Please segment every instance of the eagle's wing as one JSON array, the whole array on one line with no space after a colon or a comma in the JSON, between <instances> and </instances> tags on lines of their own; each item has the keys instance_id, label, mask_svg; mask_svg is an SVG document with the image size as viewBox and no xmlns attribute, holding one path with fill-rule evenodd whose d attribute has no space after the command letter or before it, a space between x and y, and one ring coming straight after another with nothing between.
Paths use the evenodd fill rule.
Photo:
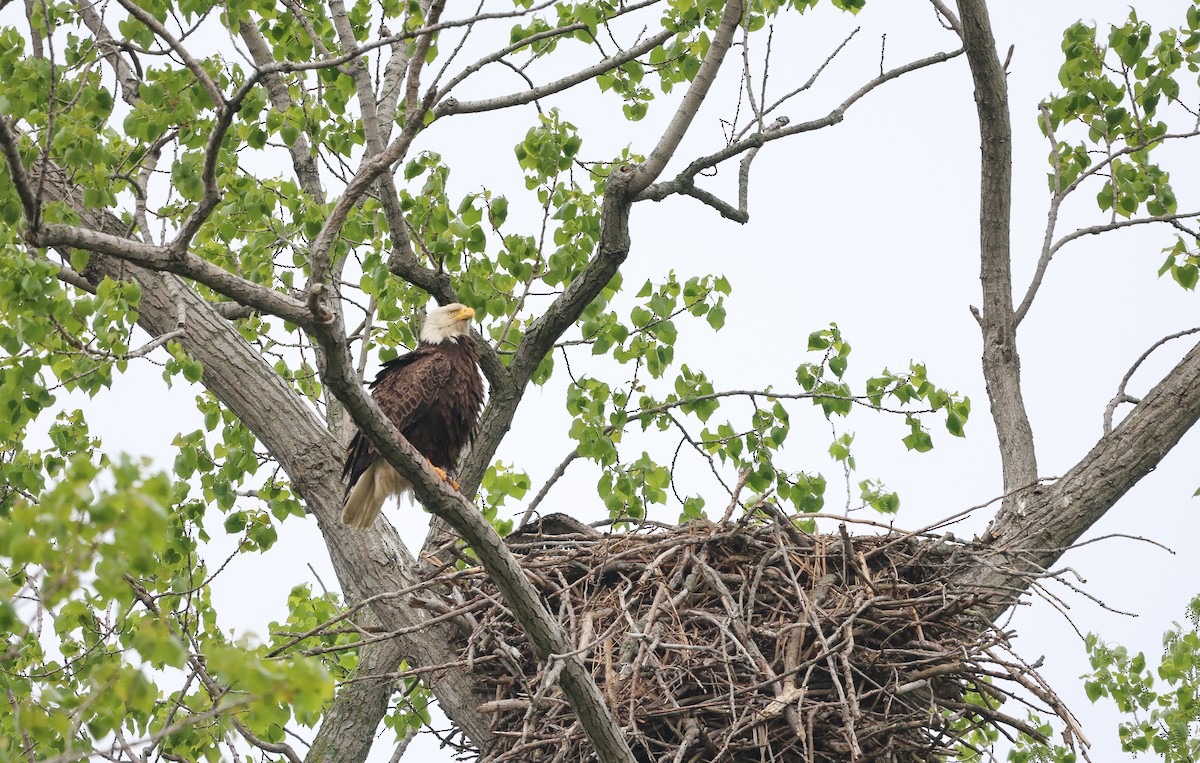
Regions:
<instances>
[{"instance_id":1,"label":"eagle's wing","mask_svg":"<svg viewBox=\"0 0 1200 763\"><path fill-rule=\"evenodd\" d=\"M387 362L372 384L372 395L381 409L397 429L403 433L411 424L426 414L434 403L440 390L448 383L451 373L451 363L442 353L420 348L412 352ZM360 476L379 458L373 445L359 432L352 439L342 477L349 477L346 490L347 497Z\"/></svg>"}]
</instances>

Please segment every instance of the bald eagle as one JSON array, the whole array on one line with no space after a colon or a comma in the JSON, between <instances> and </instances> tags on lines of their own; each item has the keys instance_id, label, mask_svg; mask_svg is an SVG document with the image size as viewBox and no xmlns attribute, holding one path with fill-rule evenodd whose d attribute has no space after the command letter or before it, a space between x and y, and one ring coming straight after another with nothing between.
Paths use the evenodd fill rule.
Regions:
<instances>
[{"instance_id":1,"label":"bald eagle","mask_svg":"<svg viewBox=\"0 0 1200 763\"><path fill-rule=\"evenodd\" d=\"M461 451L474 437L484 396L483 384L478 371L477 351L470 335L470 324L476 313L472 308L454 302L430 311L423 326L419 345L411 352L386 362L371 386L373 398L399 431L430 463L443 478L450 481L445 472L453 468ZM380 456L367 438L359 431L352 440L343 471L343 478L349 477L341 518L343 523L361 529L372 525L388 495L402 496L410 485Z\"/></svg>"}]
</instances>

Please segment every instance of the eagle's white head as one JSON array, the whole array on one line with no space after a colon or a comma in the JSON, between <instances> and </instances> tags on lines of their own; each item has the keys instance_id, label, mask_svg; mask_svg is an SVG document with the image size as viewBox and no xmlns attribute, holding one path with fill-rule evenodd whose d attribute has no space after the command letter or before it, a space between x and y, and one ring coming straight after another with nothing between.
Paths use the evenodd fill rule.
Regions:
<instances>
[{"instance_id":1,"label":"eagle's white head","mask_svg":"<svg viewBox=\"0 0 1200 763\"><path fill-rule=\"evenodd\" d=\"M459 337L468 336L470 332L470 325L476 314L472 308L458 303L453 303L446 305L440 306L430 311L427 316L420 337L422 342L438 344L446 340L457 341Z\"/></svg>"}]
</instances>

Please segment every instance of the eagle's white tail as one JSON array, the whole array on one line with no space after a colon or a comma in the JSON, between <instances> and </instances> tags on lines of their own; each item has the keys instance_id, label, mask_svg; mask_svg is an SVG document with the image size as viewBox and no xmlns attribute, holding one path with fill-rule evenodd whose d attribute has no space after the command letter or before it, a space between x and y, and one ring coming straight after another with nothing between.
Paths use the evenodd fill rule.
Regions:
<instances>
[{"instance_id":1,"label":"eagle's white tail","mask_svg":"<svg viewBox=\"0 0 1200 763\"><path fill-rule=\"evenodd\" d=\"M346 500L341 517L342 522L357 529L364 529L370 526L380 513L384 502L391 495L400 496L408 487L407 482L385 461L381 459L371 464L355 483Z\"/></svg>"}]
</instances>

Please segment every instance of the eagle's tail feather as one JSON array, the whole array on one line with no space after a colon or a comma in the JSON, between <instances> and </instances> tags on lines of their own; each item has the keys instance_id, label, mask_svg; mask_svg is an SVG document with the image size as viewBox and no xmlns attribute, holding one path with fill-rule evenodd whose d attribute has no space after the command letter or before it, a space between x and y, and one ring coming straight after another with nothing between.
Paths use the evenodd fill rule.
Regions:
<instances>
[{"instance_id":1,"label":"eagle's tail feather","mask_svg":"<svg viewBox=\"0 0 1200 763\"><path fill-rule=\"evenodd\" d=\"M407 489L407 483L386 461L379 459L370 465L350 489L343 508L341 518L342 522L357 529L364 529L370 526L381 512L383 504L389 495L399 495Z\"/></svg>"}]
</instances>

